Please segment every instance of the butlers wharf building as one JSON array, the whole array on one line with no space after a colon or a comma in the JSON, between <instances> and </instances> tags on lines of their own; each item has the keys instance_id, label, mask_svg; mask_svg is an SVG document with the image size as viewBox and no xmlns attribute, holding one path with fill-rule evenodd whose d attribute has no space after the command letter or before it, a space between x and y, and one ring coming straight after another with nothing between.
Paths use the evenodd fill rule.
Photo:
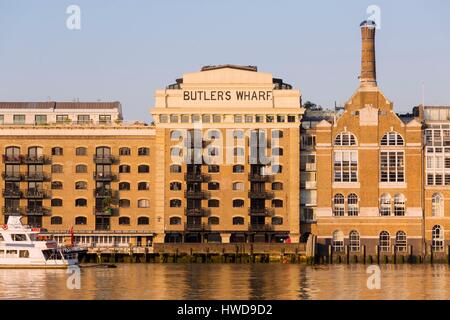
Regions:
<instances>
[{"instance_id":1,"label":"butlers wharf building","mask_svg":"<svg viewBox=\"0 0 450 320\"><path fill-rule=\"evenodd\" d=\"M252 66L223 65L203 67L199 72L188 73L155 94L155 106L150 109L153 121L150 125L142 122L127 123L123 120L121 103L114 102L0 102L0 148L3 162L1 207L5 223L10 215L22 215L24 223L44 229L62 244L74 237L76 245L99 248L151 247L157 244L203 243L311 243L314 255L332 260L403 257L447 256L450 237L450 106L417 106L410 117L396 115L392 102L379 89L376 74L375 43L376 25L369 20L361 24L362 43L360 84L341 112L306 109L302 107L301 92L285 82Z\"/></svg>"}]
</instances>

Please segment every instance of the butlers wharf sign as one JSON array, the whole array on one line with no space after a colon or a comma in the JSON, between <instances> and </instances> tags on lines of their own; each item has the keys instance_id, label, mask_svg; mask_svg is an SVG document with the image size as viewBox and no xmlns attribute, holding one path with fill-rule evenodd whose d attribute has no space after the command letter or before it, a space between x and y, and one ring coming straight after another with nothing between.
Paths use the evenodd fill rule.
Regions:
<instances>
[{"instance_id":1,"label":"butlers wharf sign","mask_svg":"<svg viewBox=\"0 0 450 320\"><path fill-rule=\"evenodd\" d=\"M203 90L184 90L183 93L183 100L186 101L251 101L272 101L272 90L213 90L209 91Z\"/></svg>"}]
</instances>

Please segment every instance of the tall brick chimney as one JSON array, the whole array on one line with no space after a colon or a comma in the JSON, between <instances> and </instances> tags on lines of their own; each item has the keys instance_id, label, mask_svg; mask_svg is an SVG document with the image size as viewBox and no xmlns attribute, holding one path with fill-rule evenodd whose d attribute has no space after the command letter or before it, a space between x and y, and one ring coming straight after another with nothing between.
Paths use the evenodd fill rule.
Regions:
<instances>
[{"instance_id":1,"label":"tall brick chimney","mask_svg":"<svg viewBox=\"0 0 450 320\"><path fill-rule=\"evenodd\" d=\"M366 20L360 24L361 30L362 43L361 62L361 73L359 78L361 86L377 86L376 77L376 67L375 44L375 37L376 25L374 21L370 20Z\"/></svg>"}]
</instances>

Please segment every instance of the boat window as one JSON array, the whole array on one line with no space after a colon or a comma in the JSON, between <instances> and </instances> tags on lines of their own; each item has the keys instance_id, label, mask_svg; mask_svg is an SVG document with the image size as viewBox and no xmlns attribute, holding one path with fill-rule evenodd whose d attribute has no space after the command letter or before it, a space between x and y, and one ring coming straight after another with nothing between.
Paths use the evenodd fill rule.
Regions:
<instances>
[{"instance_id":1,"label":"boat window","mask_svg":"<svg viewBox=\"0 0 450 320\"><path fill-rule=\"evenodd\" d=\"M29 251L27 250L20 250L19 253L19 258L29 258Z\"/></svg>"},{"instance_id":2,"label":"boat window","mask_svg":"<svg viewBox=\"0 0 450 320\"><path fill-rule=\"evenodd\" d=\"M3 242L4 240L4 238L2 234L0 234L0 242Z\"/></svg>"},{"instance_id":3,"label":"boat window","mask_svg":"<svg viewBox=\"0 0 450 320\"><path fill-rule=\"evenodd\" d=\"M26 235L24 234L11 234L11 237L13 241L26 241L27 239L26 240Z\"/></svg>"},{"instance_id":4,"label":"boat window","mask_svg":"<svg viewBox=\"0 0 450 320\"><path fill-rule=\"evenodd\" d=\"M17 250L6 250L6 255L7 259L9 257L16 257L17 255Z\"/></svg>"},{"instance_id":5,"label":"boat window","mask_svg":"<svg viewBox=\"0 0 450 320\"><path fill-rule=\"evenodd\" d=\"M3 257L5 252L4 250L0 250L0 257Z\"/></svg>"}]
</instances>

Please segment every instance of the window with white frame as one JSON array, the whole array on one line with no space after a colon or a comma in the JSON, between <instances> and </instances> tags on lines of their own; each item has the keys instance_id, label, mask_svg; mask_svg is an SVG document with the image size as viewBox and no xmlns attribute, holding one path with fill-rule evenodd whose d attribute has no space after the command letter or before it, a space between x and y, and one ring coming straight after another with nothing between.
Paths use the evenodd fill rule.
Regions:
<instances>
[{"instance_id":1,"label":"window with white frame","mask_svg":"<svg viewBox=\"0 0 450 320\"><path fill-rule=\"evenodd\" d=\"M404 175L404 166L405 168L404 159L404 151L381 151L380 156L380 174L381 182L405 182Z\"/></svg>"},{"instance_id":2,"label":"window with white frame","mask_svg":"<svg viewBox=\"0 0 450 320\"><path fill-rule=\"evenodd\" d=\"M404 216L405 214L405 198L403 194L396 194L394 197L394 215L397 216Z\"/></svg>"},{"instance_id":3,"label":"window with white frame","mask_svg":"<svg viewBox=\"0 0 450 320\"><path fill-rule=\"evenodd\" d=\"M442 217L444 212L444 199L442 195L438 193L434 193L432 197L432 216L438 217Z\"/></svg>"},{"instance_id":4,"label":"window with white frame","mask_svg":"<svg viewBox=\"0 0 450 320\"><path fill-rule=\"evenodd\" d=\"M396 235L396 239L395 246L397 252L406 252L407 250L407 237L405 232L403 231L398 231Z\"/></svg>"},{"instance_id":5,"label":"window with white frame","mask_svg":"<svg viewBox=\"0 0 450 320\"><path fill-rule=\"evenodd\" d=\"M360 236L357 230L352 230L349 235L349 246L350 252L359 252L360 250Z\"/></svg>"},{"instance_id":6,"label":"window with white frame","mask_svg":"<svg viewBox=\"0 0 450 320\"><path fill-rule=\"evenodd\" d=\"M352 193L353 194L349 194L347 199L348 209L348 216L358 216L359 212L358 197L357 195Z\"/></svg>"},{"instance_id":7,"label":"window with white frame","mask_svg":"<svg viewBox=\"0 0 450 320\"><path fill-rule=\"evenodd\" d=\"M332 243L333 251L336 252L343 252L344 250L344 235L342 231L338 230L337 230L333 232L333 238Z\"/></svg>"},{"instance_id":8,"label":"window with white frame","mask_svg":"<svg viewBox=\"0 0 450 320\"><path fill-rule=\"evenodd\" d=\"M403 146L404 144L404 140L401 135L396 132L387 132L382 138L380 144L383 146Z\"/></svg>"},{"instance_id":9,"label":"window with white frame","mask_svg":"<svg viewBox=\"0 0 450 320\"><path fill-rule=\"evenodd\" d=\"M390 236L388 232L386 231L382 231L379 236L379 246L380 252L389 252L390 250Z\"/></svg>"},{"instance_id":10,"label":"window with white frame","mask_svg":"<svg viewBox=\"0 0 450 320\"><path fill-rule=\"evenodd\" d=\"M432 229L432 250L435 252L440 252L444 251L444 231L440 225L435 225Z\"/></svg>"},{"instance_id":11,"label":"window with white frame","mask_svg":"<svg viewBox=\"0 0 450 320\"><path fill-rule=\"evenodd\" d=\"M358 152L355 150L350 151L344 150L335 150L334 153L334 182L357 182L358 160Z\"/></svg>"},{"instance_id":12,"label":"window with white frame","mask_svg":"<svg viewBox=\"0 0 450 320\"><path fill-rule=\"evenodd\" d=\"M339 134L335 137L334 144L336 146L356 146L357 144L355 136L352 133L348 132L343 132Z\"/></svg>"},{"instance_id":13,"label":"window with white frame","mask_svg":"<svg viewBox=\"0 0 450 320\"><path fill-rule=\"evenodd\" d=\"M341 194L337 194L334 196L333 203L333 216L344 216L345 206L345 199L343 195Z\"/></svg>"},{"instance_id":14,"label":"window with white frame","mask_svg":"<svg viewBox=\"0 0 450 320\"><path fill-rule=\"evenodd\" d=\"M391 214L391 198L389 194L383 194L380 199L380 215L383 216L390 216Z\"/></svg>"}]
</instances>

